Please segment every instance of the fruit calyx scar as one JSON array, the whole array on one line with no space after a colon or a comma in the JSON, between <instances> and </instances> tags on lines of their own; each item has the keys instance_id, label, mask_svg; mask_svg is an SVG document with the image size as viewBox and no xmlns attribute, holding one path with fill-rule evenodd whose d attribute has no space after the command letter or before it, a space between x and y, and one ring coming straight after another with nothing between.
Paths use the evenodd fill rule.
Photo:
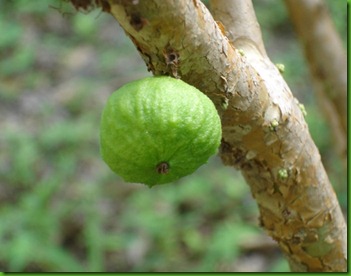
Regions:
<instances>
[{"instance_id":1,"label":"fruit calyx scar","mask_svg":"<svg viewBox=\"0 0 351 276\"><path fill-rule=\"evenodd\" d=\"M156 169L157 173L162 174L167 174L169 171L169 164L166 162L163 162L159 163L156 167Z\"/></svg>"}]
</instances>

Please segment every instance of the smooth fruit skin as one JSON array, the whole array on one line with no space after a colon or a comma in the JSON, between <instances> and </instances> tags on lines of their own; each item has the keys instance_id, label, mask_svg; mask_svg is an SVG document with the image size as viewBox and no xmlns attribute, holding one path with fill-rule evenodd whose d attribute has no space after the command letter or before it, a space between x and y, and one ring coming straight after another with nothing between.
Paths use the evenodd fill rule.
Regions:
<instances>
[{"instance_id":1,"label":"smooth fruit skin","mask_svg":"<svg viewBox=\"0 0 351 276\"><path fill-rule=\"evenodd\" d=\"M194 172L197 168L206 163L210 156L216 153L221 139L221 122L215 107L209 98L194 87L180 80L169 77L164 76L160 77L149 77L128 83L116 91L110 96L102 114L100 133L100 150L103 159L112 170L127 182L145 183L149 186L171 182Z\"/></svg>"}]
</instances>

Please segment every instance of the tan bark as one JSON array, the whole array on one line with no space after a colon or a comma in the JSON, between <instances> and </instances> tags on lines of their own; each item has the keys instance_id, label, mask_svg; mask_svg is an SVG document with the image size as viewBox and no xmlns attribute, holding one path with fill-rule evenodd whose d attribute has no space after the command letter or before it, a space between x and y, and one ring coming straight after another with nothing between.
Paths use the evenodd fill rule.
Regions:
<instances>
[{"instance_id":1,"label":"tan bark","mask_svg":"<svg viewBox=\"0 0 351 276\"><path fill-rule=\"evenodd\" d=\"M228 37L232 42L236 48L242 48L244 49L253 45L258 49L261 54L262 58L261 58L256 55L251 55L251 52L247 53L250 62L260 73L260 68L265 68L262 70L267 70L268 66L273 69L274 66L267 57L261 33L252 5L252 1L242 0L231 1L225 0L210 0L211 10L214 18L222 23L226 29L226 33ZM295 261L290 261L290 264L293 270L297 271L301 271L301 263L296 267ZM324 106L328 107L324 101Z\"/></svg>"},{"instance_id":2,"label":"tan bark","mask_svg":"<svg viewBox=\"0 0 351 276\"><path fill-rule=\"evenodd\" d=\"M346 168L347 152L347 62L345 49L329 15L326 5L322 0L286 0L285 2L297 34L303 46L304 51L309 67L316 94L317 100L330 126L334 139L334 145ZM347 4L345 1L345 9Z\"/></svg>"},{"instance_id":3,"label":"tan bark","mask_svg":"<svg viewBox=\"0 0 351 276\"><path fill-rule=\"evenodd\" d=\"M199 89L210 97L215 104L222 119L223 137L221 148L221 156L224 163L241 170L260 209L260 224L278 243L294 271L346 271L346 226L337 199L321 162L319 153L312 140L300 109L285 82L273 64L266 58L264 48L258 46L260 42L246 38L240 40L241 50L234 48L225 35L226 31L221 25L216 23L206 7L199 0L106 0L109 4L105 10L110 11L133 41L148 67L156 75L169 75L180 78ZM242 28L251 29L242 22Z\"/></svg>"},{"instance_id":4,"label":"tan bark","mask_svg":"<svg viewBox=\"0 0 351 276\"><path fill-rule=\"evenodd\" d=\"M220 0L210 0L211 11L214 18L217 22L221 22L226 30L225 34L236 48L245 48L253 44L255 48L259 50L260 54L265 58L268 58L262 38L262 34L254 11L253 6L251 1L244 1L240 0L236 1Z\"/></svg>"}]
</instances>

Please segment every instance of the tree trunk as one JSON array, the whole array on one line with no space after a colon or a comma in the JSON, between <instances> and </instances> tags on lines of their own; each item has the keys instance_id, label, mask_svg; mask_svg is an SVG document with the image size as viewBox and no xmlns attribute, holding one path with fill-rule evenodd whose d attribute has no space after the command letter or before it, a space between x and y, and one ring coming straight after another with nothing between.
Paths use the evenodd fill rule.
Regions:
<instances>
[{"instance_id":1,"label":"tree trunk","mask_svg":"<svg viewBox=\"0 0 351 276\"><path fill-rule=\"evenodd\" d=\"M342 160L346 169L347 155L347 63L346 54L339 36L328 13L327 8L324 2L320 0L286 0L285 2L299 39L301 40L306 58L308 62L315 90L317 100L331 128L334 139L334 145L338 154ZM345 1L345 8L348 6Z\"/></svg>"},{"instance_id":2,"label":"tree trunk","mask_svg":"<svg viewBox=\"0 0 351 276\"><path fill-rule=\"evenodd\" d=\"M259 207L260 213L260 224L277 242L287 257L293 271L346 271L346 225L336 197L320 159L320 155L310 135L301 110L298 104L278 70L267 57L263 46L256 35L260 33L250 1L236 0L241 6L239 14L244 11L249 17L245 25L245 15L238 22L238 37L232 42L228 39L231 29L225 30L226 21L216 23L207 8L198 0L187 1L175 0L98 0L104 10L110 12L117 20L134 43L150 70L156 75L169 75L179 78L196 87L210 97L216 106L222 120L223 136L220 153L224 163L241 170Z\"/></svg>"}]
</instances>

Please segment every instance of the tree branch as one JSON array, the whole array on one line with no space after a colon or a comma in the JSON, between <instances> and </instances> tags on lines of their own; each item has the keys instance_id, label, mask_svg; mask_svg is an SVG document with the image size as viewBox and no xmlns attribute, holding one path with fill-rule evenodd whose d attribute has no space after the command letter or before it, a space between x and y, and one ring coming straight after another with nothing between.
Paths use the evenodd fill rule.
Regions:
<instances>
[{"instance_id":1,"label":"tree branch","mask_svg":"<svg viewBox=\"0 0 351 276\"><path fill-rule=\"evenodd\" d=\"M265 59L267 56L266 51L263 43L261 30L256 18L251 0L239 0L233 1L229 0L210 0L210 5L213 17L224 25L226 30L225 34L237 49L244 49L246 53L250 47L254 46Z\"/></svg>"},{"instance_id":2,"label":"tree branch","mask_svg":"<svg viewBox=\"0 0 351 276\"><path fill-rule=\"evenodd\" d=\"M335 195L321 162L319 153L311 138L302 113L291 92L276 68L265 61L259 62L255 52L264 56L265 52L252 47L244 53L235 49L204 5L198 0L188 1L156 0L108 0L110 11L133 41L148 67L156 75L170 75L181 79L196 87L209 96L215 104L222 119L223 135L221 154L223 162L241 170L260 209L260 223L277 242L287 257L293 270L298 271L346 271L346 225Z\"/></svg>"},{"instance_id":3,"label":"tree branch","mask_svg":"<svg viewBox=\"0 0 351 276\"><path fill-rule=\"evenodd\" d=\"M335 141L334 145L346 168L347 152L346 138L347 134L347 63L346 53L344 49L340 38L336 31L332 21L328 13L327 8L324 2L320 0L286 0L285 2L299 39L301 40L305 55L308 62L316 94L317 100L328 122Z\"/></svg>"}]
</instances>

